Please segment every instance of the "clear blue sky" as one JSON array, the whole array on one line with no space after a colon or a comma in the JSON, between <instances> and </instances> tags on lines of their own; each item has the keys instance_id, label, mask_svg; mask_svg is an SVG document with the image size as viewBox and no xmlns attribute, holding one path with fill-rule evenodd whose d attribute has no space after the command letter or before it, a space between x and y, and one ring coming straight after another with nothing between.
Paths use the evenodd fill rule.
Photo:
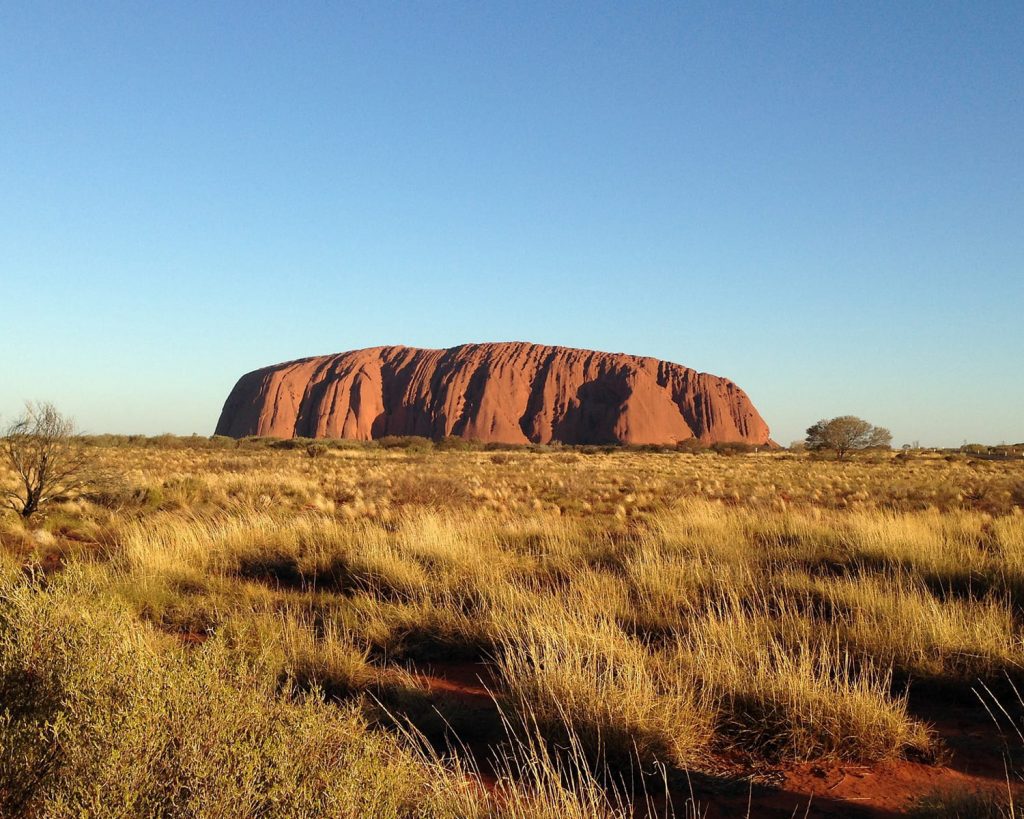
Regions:
<instances>
[{"instance_id":1,"label":"clear blue sky","mask_svg":"<svg viewBox=\"0 0 1024 819\"><path fill-rule=\"evenodd\" d=\"M3 3L0 14L0 415L9 420L24 399L51 399L90 432L211 433L225 397L242 372L281 360L380 344L439 346L485 340L528 340L656 356L732 378L747 391L784 444L818 418L851 413L892 428L896 444L1024 441L1024 2L684 3Z\"/></svg>"}]
</instances>

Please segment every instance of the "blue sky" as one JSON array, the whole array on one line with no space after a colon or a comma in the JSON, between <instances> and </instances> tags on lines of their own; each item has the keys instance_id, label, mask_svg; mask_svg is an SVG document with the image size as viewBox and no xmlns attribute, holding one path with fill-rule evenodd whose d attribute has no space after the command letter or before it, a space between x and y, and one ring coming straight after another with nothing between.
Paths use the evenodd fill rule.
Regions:
<instances>
[{"instance_id":1,"label":"blue sky","mask_svg":"<svg viewBox=\"0 0 1024 819\"><path fill-rule=\"evenodd\" d=\"M244 371L291 358L389 343L438 347L473 341L526 340L656 356L731 378L748 392L781 442L788 443L818 418L850 413L892 428L896 444L1024 441L1024 3L974 3L292 3L0 4L0 416L16 415L23 399L51 399L89 431L211 433L228 390Z\"/></svg>"}]
</instances>

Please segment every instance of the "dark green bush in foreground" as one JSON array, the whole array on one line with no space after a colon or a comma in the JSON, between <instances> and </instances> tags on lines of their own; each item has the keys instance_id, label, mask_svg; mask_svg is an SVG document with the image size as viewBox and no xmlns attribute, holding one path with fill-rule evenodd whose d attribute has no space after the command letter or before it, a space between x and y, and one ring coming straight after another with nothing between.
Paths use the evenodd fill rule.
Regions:
<instances>
[{"instance_id":1,"label":"dark green bush in foreground","mask_svg":"<svg viewBox=\"0 0 1024 819\"><path fill-rule=\"evenodd\" d=\"M137 622L116 604L91 598L86 577L78 574L48 589L34 583L8 580L0 593L0 816L219 816L455 816L460 788L449 781L446 796L430 780L445 781L446 772L419 760L392 736L370 730L356 706L327 706L315 697L290 695L259 658L240 653L225 639L215 637L199 648L167 647L167 639Z\"/></svg>"}]
</instances>

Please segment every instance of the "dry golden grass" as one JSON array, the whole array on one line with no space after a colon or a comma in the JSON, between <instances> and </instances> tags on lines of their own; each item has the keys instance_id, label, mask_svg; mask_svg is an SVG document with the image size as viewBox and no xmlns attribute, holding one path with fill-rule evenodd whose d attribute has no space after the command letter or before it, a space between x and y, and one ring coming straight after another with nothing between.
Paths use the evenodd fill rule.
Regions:
<instances>
[{"instance_id":1,"label":"dry golden grass","mask_svg":"<svg viewBox=\"0 0 1024 819\"><path fill-rule=\"evenodd\" d=\"M235 815L614 816L627 814L636 795L611 787L636 766L664 765L667 778L737 764L819 759L927 758L937 750L931 731L907 712L908 681L952 682L1019 674L1024 656L1020 628L1024 567L1024 463L875 456L839 463L783 454L729 456L621 451L460 451L331 445L319 458L253 441L228 445L170 440L118 446L99 441L94 455L122 481L87 499L67 501L27 524L11 515L0 520L0 668L5 736L0 752L0 799L42 816L77 815L115 799L130 806L126 815ZM466 756L439 751L429 692L409 668L455 660L484 660L492 668L494 695L511 733L494 764L503 782L493 794L466 783Z\"/></svg>"}]
</instances>

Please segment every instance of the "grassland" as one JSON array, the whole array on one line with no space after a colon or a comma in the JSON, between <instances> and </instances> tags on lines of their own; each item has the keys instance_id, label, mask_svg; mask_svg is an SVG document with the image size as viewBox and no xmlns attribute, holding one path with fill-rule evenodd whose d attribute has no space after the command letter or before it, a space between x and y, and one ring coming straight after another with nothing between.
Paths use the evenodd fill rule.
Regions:
<instances>
[{"instance_id":1,"label":"grassland","mask_svg":"<svg viewBox=\"0 0 1024 819\"><path fill-rule=\"evenodd\" d=\"M943 757L942 738L908 705L915 692L1019 681L1024 663L1021 602L1024 598L1024 463L953 456L873 454L842 463L787 453L744 455L559 449L503 450L335 444L312 450L268 441L93 439L89 449L108 481L89 497L61 502L27 523L13 514L0 519L0 814L14 816L616 816L665 814L645 793L689 793L695 775L725 781L805 762L912 760L928 764ZM480 663L498 718L493 725L458 697L439 695L428 682L456 663ZM676 814L703 810L682 800Z\"/></svg>"}]
</instances>

